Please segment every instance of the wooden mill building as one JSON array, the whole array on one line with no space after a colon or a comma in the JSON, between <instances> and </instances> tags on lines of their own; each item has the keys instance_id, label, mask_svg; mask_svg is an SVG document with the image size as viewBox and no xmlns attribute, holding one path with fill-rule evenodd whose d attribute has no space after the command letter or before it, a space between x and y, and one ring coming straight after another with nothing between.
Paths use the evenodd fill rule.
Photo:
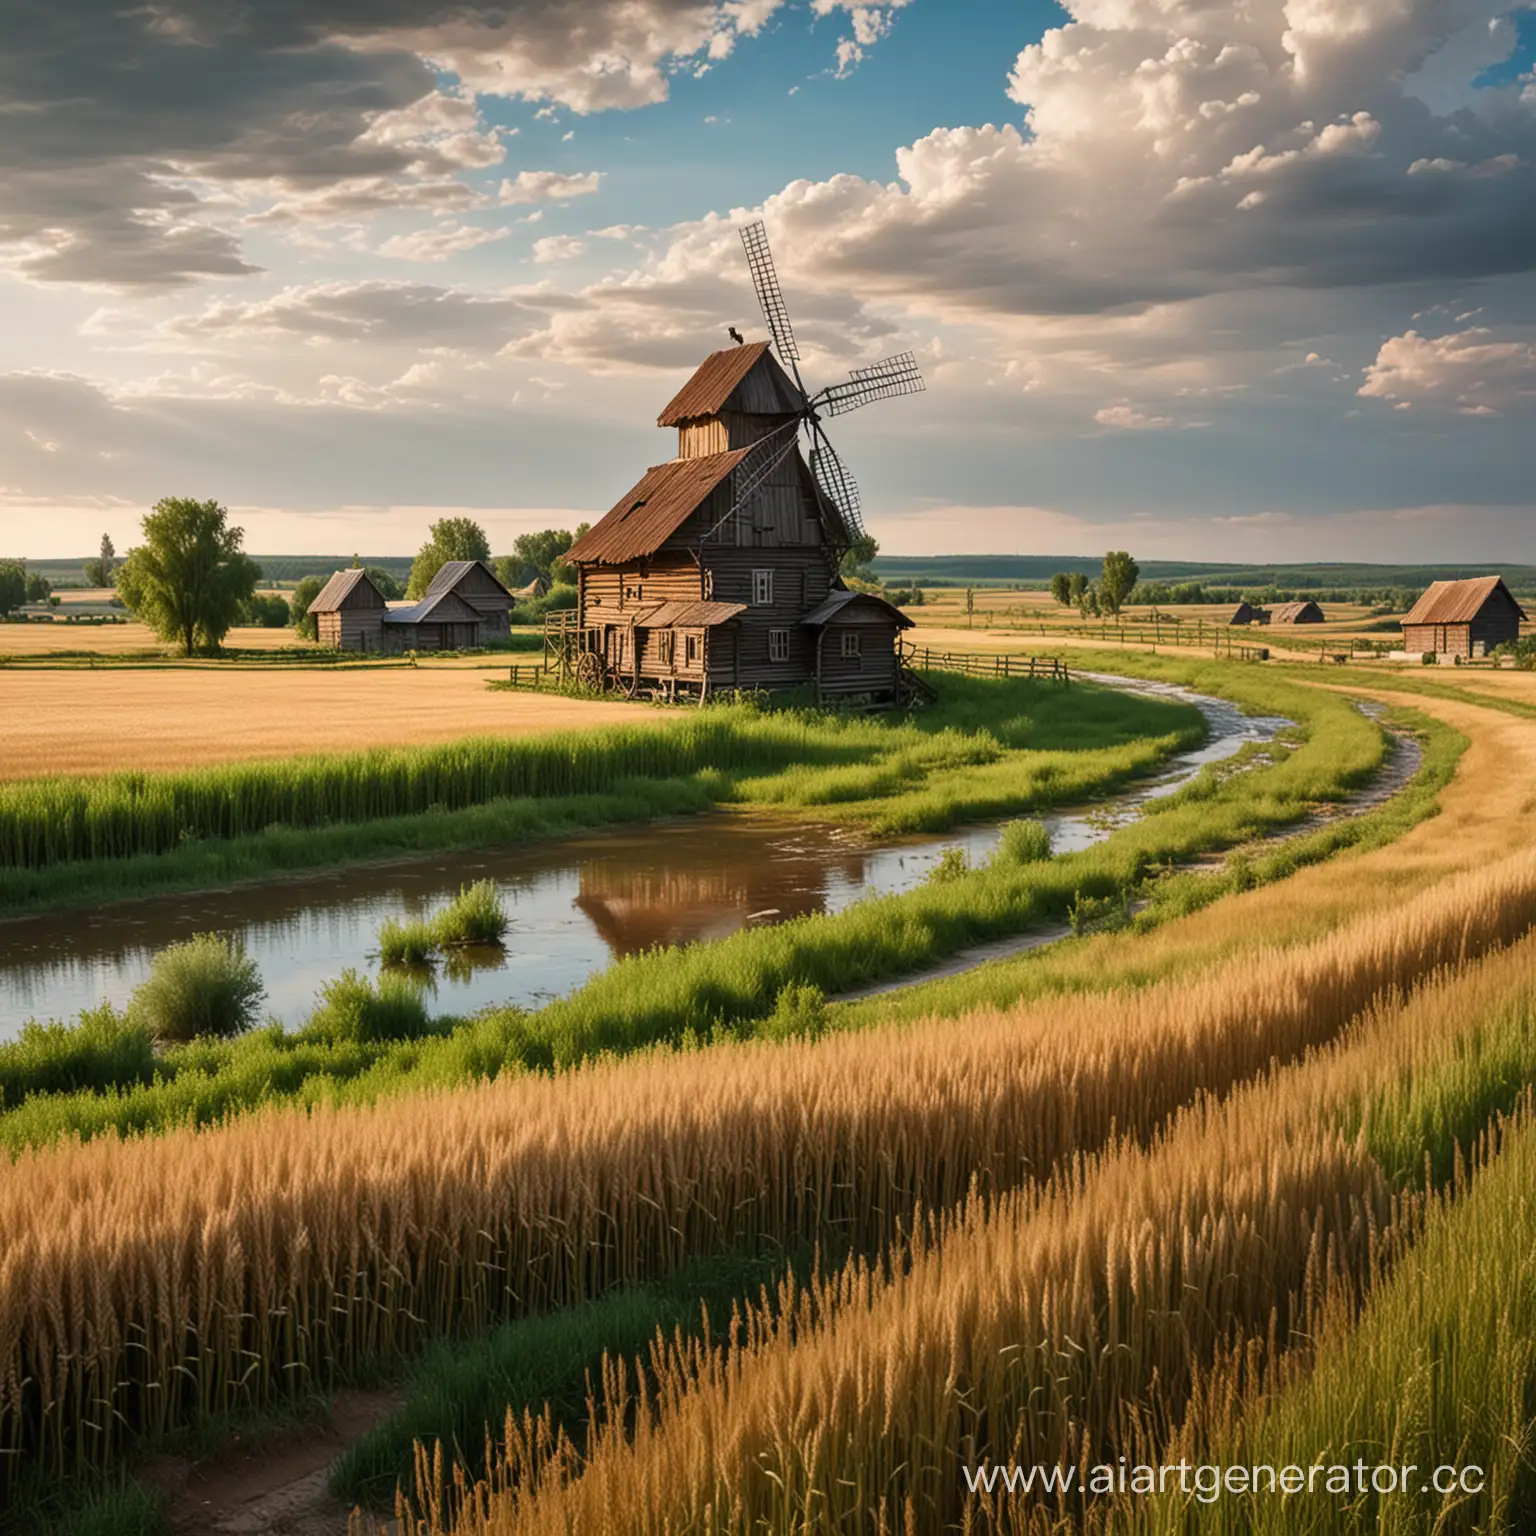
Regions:
<instances>
[{"instance_id":1,"label":"wooden mill building","mask_svg":"<svg viewBox=\"0 0 1536 1536\"><path fill-rule=\"evenodd\" d=\"M1405 652L1448 654L1469 659L1485 656L1501 643L1518 641L1521 623L1527 616L1509 590L1501 575L1469 579L1434 581L1402 621Z\"/></svg>"},{"instance_id":2,"label":"wooden mill building","mask_svg":"<svg viewBox=\"0 0 1536 1536\"><path fill-rule=\"evenodd\" d=\"M451 593L479 615L483 632L488 635L508 635L510 628L510 611L514 602L514 596L486 564L479 560L447 561L438 571L426 589L423 601Z\"/></svg>"},{"instance_id":3,"label":"wooden mill building","mask_svg":"<svg viewBox=\"0 0 1536 1536\"><path fill-rule=\"evenodd\" d=\"M904 686L896 638L912 621L882 598L845 589L837 572L846 541L837 510L820 490L795 440L807 403L764 341L712 353L660 414L657 425L677 431L677 456L650 469L564 557L578 572L578 606L574 613L550 617L562 665L590 684L667 697L704 697L722 689L774 689L814 683L820 696L873 703L896 702Z\"/></svg>"}]
</instances>

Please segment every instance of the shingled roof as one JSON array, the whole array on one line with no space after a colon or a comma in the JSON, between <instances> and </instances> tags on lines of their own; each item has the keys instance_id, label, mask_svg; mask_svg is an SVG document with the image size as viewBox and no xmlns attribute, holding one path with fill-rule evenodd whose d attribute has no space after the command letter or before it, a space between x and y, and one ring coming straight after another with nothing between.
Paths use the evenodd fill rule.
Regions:
<instances>
[{"instance_id":1,"label":"shingled roof","mask_svg":"<svg viewBox=\"0 0 1536 1536\"><path fill-rule=\"evenodd\" d=\"M386 601L364 569L352 568L335 572L310 604L306 612L311 615L337 611L342 607L345 601L361 583L366 583L377 599L376 606L383 607Z\"/></svg>"},{"instance_id":2,"label":"shingled roof","mask_svg":"<svg viewBox=\"0 0 1536 1536\"><path fill-rule=\"evenodd\" d=\"M426 589L425 596L433 596L442 592L454 590L463 578L477 567L510 597L511 593L484 561L476 560L456 560L446 562L441 566Z\"/></svg>"},{"instance_id":3,"label":"shingled roof","mask_svg":"<svg viewBox=\"0 0 1536 1536\"><path fill-rule=\"evenodd\" d=\"M587 534L573 545L564 558L573 563L617 564L654 553L747 455L749 448L729 452L674 460L652 468Z\"/></svg>"},{"instance_id":4,"label":"shingled roof","mask_svg":"<svg viewBox=\"0 0 1536 1536\"><path fill-rule=\"evenodd\" d=\"M392 625L411 625L425 622L440 623L481 623L482 615L454 591L446 590L436 593L430 593L414 605L389 609L382 622Z\"/></svg>"},{"instance_id":5,"label":"shingled roof","mask_svg":"<svg viewBox=\"0 0 1536 1536\"><path fill-rule=\"evenodd\" d=\"M1325 617L1322 610L1314 600L1299 600L1280 604L1272 609L1270 619L1271 625L1281 625L1314 622L1324 622Z\"/></svg>"},{"instance_id":6,"label":"shingled roof","mask_svg":"<svg viewBox=\"0 0 1536 1536\"><path fill-rule=\"evenodd\" d=\"M1439 580L1432 583L1401 622L1404 627L1412 625L1469 623L1477 617L1495 593L1501 589L1522 620L1528 617L1508 589L1501 576L1493 576L1456 580Z\"/></svg>"},{"instance_id":7,"label":"shingled roof","mask_svg":"<svg viewBox=\"0 0 1536 1536\"><path fill-rule=\"evenodd\" d=\"M850 605L872 607L884 611L900 628L914 627L914 621L893 604L877 594L846 589L834 589L823 601L800 619L802 626L821 627L836 617Z\"/></svg>"},{"instance_id":8,"label":"shingled roof","mask_svg":"<svg viewBox=\"0 0 1536 1536\"><path fill-rule=\"evenodd\" d=\"M723 410L754 368L766 360L764 384L769 397L755 407L765 413L791 413L801 409L795 386L772 356L767 341L726 348L710 354L658 417L660 427L676 426L685 421L713 415Z\"/></svg>"}]
</instances>

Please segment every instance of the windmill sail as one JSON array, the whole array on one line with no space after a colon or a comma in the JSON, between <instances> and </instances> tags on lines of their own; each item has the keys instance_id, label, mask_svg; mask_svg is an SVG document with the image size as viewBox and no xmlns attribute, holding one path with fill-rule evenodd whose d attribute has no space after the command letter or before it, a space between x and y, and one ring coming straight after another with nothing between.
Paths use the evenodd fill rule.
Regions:
<instances>
[{"instance_id":1,"label":"windmill sail","mask_svg":"<svg viewBox=\"0 0 1536 1536\"><path fill-rule=\"evenodd\" d=\"M783 296L778 282L764 222L758 221L741 229L741 235L756 293L776 351L781 361L790 364L798 376L799 353Z\"/></svg>"},{"instance_id":2,"label":"windmill sail","mask_svg":"<svg viewBox=\"0 0 1536 1536\"><path fill-rule=\"evenodd\" d=\"M810 462L813 475L823 495L835 511L841 526L841 532L848 544L864 535L859 491L855 480L818 427L812 427L812 446L810 452Z\"/></svg>"},{"instance_id":3,"label":"windmill sail","mask_svg":"<svg viewBox=\"0 0 1536 1536\"><path fill-rule=\"evenodd\" d=\"M865 367L852 369L849 380L827 387L812 400L812 409L828 415L843 414L877 400L922 392L926 387L914 355L910 350Z\"/></svg>"}]
</instances>

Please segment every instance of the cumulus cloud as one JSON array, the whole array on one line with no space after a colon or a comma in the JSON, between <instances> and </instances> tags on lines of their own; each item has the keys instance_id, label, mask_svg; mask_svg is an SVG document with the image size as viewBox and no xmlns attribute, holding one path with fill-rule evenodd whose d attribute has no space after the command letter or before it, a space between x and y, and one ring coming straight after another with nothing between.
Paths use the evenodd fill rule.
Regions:
<instances>
[{"instance_id":1,"label":"cumulus cloud","mask_svg":"<svg viewBox=\"0 0 1536 1536\"><path fill-rule=\"evenodd\" d=\"M506 227L487 229L465 225L446 224L422 229L391 237L383 242L379 248L380 254L388 258L421 262L440 262L460 253L504 238L512 232Z\"/></svg>"},{"instance_id":2,"label":"cumulus cloud","mask_svg":"<svg viewBox=\"0 0 1536 1536\"><path fill-rule=\"evenodd\" d=\"M1094 419L1099 425L1120 430L1167 430L1175 428L1178 424L1171 416L1149 414L1137 409L1125 400L1097 410Z\"/></svg>"},{"instance_id":3,"label":"cumulus cloud","mask_svg":"<svg viewBox=\"0 0 1536 1536\"><path fill-rule=\"evenodd\" d=\"M585 243L578 238L562 235L545 237L535 241L533 247L534 260L539 263L550 263L572 259L583 254L586 249Z\"/></svg>"},{"instance_id":4,"label":"cumulus cloud","mask_svg":"<svg viewBox=\"0 0 1536 1536\"><path fill-rule=\"evenodd\" d=\"M1492 329L1480 327L1432 338L1411 330L1384 343L1375 361L1369 366L1359 396L1387 401L1402 409L1423 407L1476 415L1489 415L1536 410L1536 342L1520 339L1497 340Z\"/></svg>"},{"instance_id":5,"label":"cumulus cloud","mask_svg":"<svg viewBox=\"0 0 1536 1536\"><path fill-rule=\"evenodd\" d=\"M600 188L603 173L597 172L567 174L546 170L524 170L514 178L503 180L498 198L503 205L519 205L552 201L595 194Z\"/></svg>"}]
</instances>

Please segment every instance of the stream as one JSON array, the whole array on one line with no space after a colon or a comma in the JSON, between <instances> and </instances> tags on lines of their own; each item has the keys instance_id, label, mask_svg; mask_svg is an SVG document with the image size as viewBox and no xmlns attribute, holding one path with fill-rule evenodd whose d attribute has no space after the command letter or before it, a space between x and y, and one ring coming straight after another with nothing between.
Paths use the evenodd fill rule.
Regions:
<instances>
[{"instance_id":1,"label":"stream","mask_svg":"<svg viewBox=\"0 0 1536 1536\"><path fill-rule=\"evenodd\" d=\"M383 920L429 916L474 880L494 880L512 921L505 948L471 956L434 976L431 1006L438 1013L466 1014L488 1005L538 1006L568 992L616 958L649 948L722 938L745 927L840 911L867 895L905 892L921 884L951 848L980 863L997 847L1002 821L878 845L823 825L722 812L662 824L595 831L554 843L466 851L212 891L152 897L0 923L0 1040L13 1038L29 1018L70 1020L106 1000L121 1007L145 977L156 950L206 930L236 934L258 964L267 992L265 1013L292 1027L309 1015L321 985L347 968L377 970L376 935ZM1232 704L1171 685L1095 677L1117 688L1196 704L1206 717L1210 736L1199 749L1173 757L1158 774L1087 805L1040 812L1056 854L1092 847L1151 801L1174 792L1208 765L1230 758L1249 744L1272 741L1289 720L1244 715Z\"/></svg>"}]
</instances>

